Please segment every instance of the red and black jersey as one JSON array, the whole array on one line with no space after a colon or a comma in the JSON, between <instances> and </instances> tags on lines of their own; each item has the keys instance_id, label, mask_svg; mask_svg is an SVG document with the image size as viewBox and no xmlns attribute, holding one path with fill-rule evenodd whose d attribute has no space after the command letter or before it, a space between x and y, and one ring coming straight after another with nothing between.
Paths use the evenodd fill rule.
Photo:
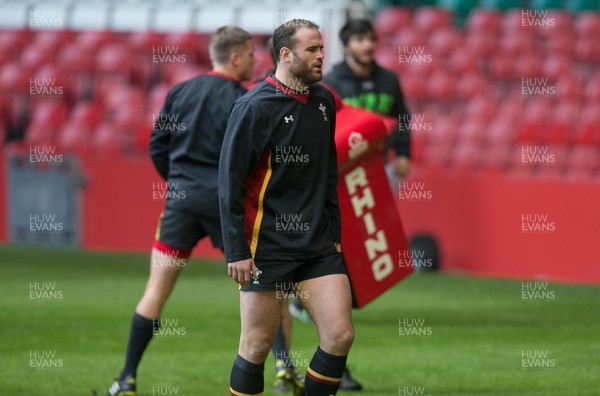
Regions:
<instances>
[{"instance_id":1,"label":"red and black jersey","mask_svg":"<svg viewBox=\"0 0 600 396\"><path fill-rule=\"evenodd\" d=\"M154 116L155 122L149 145L150 154L159 174L168 182L167 208L184 211L199 215L218 218L218 191L217 184L219 157L229 114L234 102L247 91L241 84L228 76L217 72L210 72L205 75L199 76L174 86L168 94L160 114Z\"/></svg>"},{"instance_id":2,"label":"red and black jersey","mask_svg":"<svg viewBox=\"0 0 600 396\"><path fill-rule=\"evenodd\" d=\"M251 258L272 260L279 258L308 259L334 250L334 242L341 242L341 224L337 191L337 162L334 136L335 126L335 106L332 94L320 84L313 84L301 93L295 92L271 76L236 101L229 118L222 149L219 170L219 201L226 260L230 262Z\"/></svg>"}]
</instances>

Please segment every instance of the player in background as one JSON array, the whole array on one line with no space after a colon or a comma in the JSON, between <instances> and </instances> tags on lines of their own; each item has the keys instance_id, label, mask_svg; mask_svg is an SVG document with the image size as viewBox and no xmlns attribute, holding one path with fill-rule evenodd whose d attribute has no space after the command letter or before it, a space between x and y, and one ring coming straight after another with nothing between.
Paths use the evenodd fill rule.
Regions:
<instances>
[{"instance_id":1,"label":"player in background","mask_svg":"<svg viewBox=\"0 0 600 396\"><path fill-rule=\"evenodd\" d=\"M264 388L264 364L279 327L283 301L276 292L293 290L299 295L317 327L320 343L309 365L305 379L306 394L313 396L327 396L336 394L354 334L351 319L351 298L349 281L341 253L341 223L337 193L337 162L335 142L335 106L333 97L327 89L316 83L322 79L323 41L317 26L310 21L294 19L277 28L272 38L277 62L276 72L236 102L231 113L222 149L219 170L219 201L228 274L240 285L240 307L241 333L238 351L230 375L230 394L235 395L262 395ZM283 153L296 152L290 156Z\"/></svg>"},{"instance_id":2,"label":"player in background","mask_svg":"<svg viewBox=\"0 0 600 396\"><path fill-rule=\"evenodd\" d=\"M145 291L134 312L126 352L125 365L119 376L108 390L110 396L136 396L136 372L143 354L153 336L160 326L160 315L182 269L198 241L208 236L215 247L223 247L219 216L217 180L220 151L231 105L247 91L240 83L251 78L255 62L252 35L239 27L225 26L218 29L211 37L209 49L213 70L206 74L181 83L172 88L155 123L149 146L150 155L159 174L169 184L165 209L161 215L151 255L150 275Z\"/></svg>"},{"instance_id":3,"label":"player in background","mask_svg":"<svg viewBox=\"0 0 600 396\"><path fill-rule=\"evenodd\" d=\"M330 73L325 76L324 82L333 88L342 98L344 103L398 119L398 128L392 131L390 138L390 145L395 153L395 158L391 164L394 176L403 178L408 176L410 168L410 139L409 124L407 120L408 111L406 107L404 97L397 77L395 73L378 65L374 59L374 53L376 38L372 23L365 19L354 19L347 22L338 33L344 47L344 60L334 66Z\"/></svg>"}]
</instances>

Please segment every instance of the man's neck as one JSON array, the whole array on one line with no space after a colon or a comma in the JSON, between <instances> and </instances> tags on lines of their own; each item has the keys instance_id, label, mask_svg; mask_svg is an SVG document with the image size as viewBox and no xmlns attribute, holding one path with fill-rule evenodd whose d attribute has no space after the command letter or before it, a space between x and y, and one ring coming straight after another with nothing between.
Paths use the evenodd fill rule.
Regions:
<instances>
[{"instance_id":1,"label":"man's neck","mask_svg":"<svg viewBox=\"0 0 600 396\"><path fill-rule=\"evenodd\" d=\"M373 69L373 63L367 64L362 64L357 62L353 57L349 56L344 59L350 68L357 76L362 77L368 77L371 73Z\"/></svg>"},{"instance_id":2,"label":"man's neck","mask_svg":"<svg viewBox=\"0 0 600 396\"><path fill-rule=\"evenodd\" d=\"M301 79L292 75L281 67L278 67L275 73L275 78L281 83L287 87L293 90L299 92L304 92L307 86Z\"/></svg>"},{"instance_id":3,"label":"man's neck","mask_svg":"<svg viewBox=\"0 0 600 396\"><path fill-rule=\"evenodd\" d=\"M226 75L234 80L239 82L240 80L238 75L234 71L227 67L218 65L218 66L213 67L213 72L215 72Z\"/></svg>"}]
</instances>

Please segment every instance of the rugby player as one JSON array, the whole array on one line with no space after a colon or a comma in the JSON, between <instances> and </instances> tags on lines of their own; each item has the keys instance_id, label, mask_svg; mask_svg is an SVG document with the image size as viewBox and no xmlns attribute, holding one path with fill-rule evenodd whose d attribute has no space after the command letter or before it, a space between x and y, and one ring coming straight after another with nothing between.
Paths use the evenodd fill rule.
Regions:
<instances>
[{"instance_id":1,"label":"rugby player","mask_svg":"<svg viewBox=\"0 0 600 396\"><path fill-rule=\"evenodd\" d=\"M241 329L238 353L234 361L230 377L230 395L262 395L264 388L264 363L279 328L283 300L277 293L292 290L297 294L316 325L320 341L305 375L305 392L311 396L327 396L336 394L354 336L351 318L351 298L350 285L341 253L341 224L337 191L337 161L334 137L335 125L335 107L333 95L318 82L323 76L323 41L317 25L307 20L295 19L278 26L273 35L273 45L277 62L276 72L235 102L229 119L222 148L219 170L219 200L225 252L229 276L239 284Z\"/></svg>"},{"instance_id":2,"label":"rugby player","mask_svg":"<svg viewBox=\"0 0 600 396\"><path fill-rule=\"evenodd\" d=\"M171 89L156 120L149 147L150 155L160 176L167 181L168 189L165 209L160 218L151 256L150 275L145 291L134 312L126 351L125 366L108 391L109 396L136 396L136 372L143 354L153 336L160 326L160 315L182 269L198 241L208 236L215 247L223 247L218 207L217 180L220 151L231 105L247 91L240 83L251 78L255 62L252 35L239 27L225 26L218 29L211 37L209 51L213 70L206 74L181 83Z\"/></svg>"}]
</instances>

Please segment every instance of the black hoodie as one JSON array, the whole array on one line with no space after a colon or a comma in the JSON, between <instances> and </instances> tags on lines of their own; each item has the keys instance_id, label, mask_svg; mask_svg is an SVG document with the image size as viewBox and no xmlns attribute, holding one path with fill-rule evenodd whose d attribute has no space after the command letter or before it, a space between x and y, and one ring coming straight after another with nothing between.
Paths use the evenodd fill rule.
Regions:
<instances>
[{"instance_id":1,"label":"black hoodie","mask_svg":"<svg viewBox=\"0 0 600 396\"><path fill-rule=\"evenodd\" d=\"M331 72L326 75L323 81L334 89L342 98L345 103L384 115L406 120L408 112L404 102L404 98L396 75L391 71L381 67L374 62L371 74L367 77L360 77L355 74L346 62L342 61L334 66ZM408 121L403 121L401 126L399 122L390 137L390 144L398 156L405 156L410 158L410 131Z\"/></svg>"}]
</instances>

